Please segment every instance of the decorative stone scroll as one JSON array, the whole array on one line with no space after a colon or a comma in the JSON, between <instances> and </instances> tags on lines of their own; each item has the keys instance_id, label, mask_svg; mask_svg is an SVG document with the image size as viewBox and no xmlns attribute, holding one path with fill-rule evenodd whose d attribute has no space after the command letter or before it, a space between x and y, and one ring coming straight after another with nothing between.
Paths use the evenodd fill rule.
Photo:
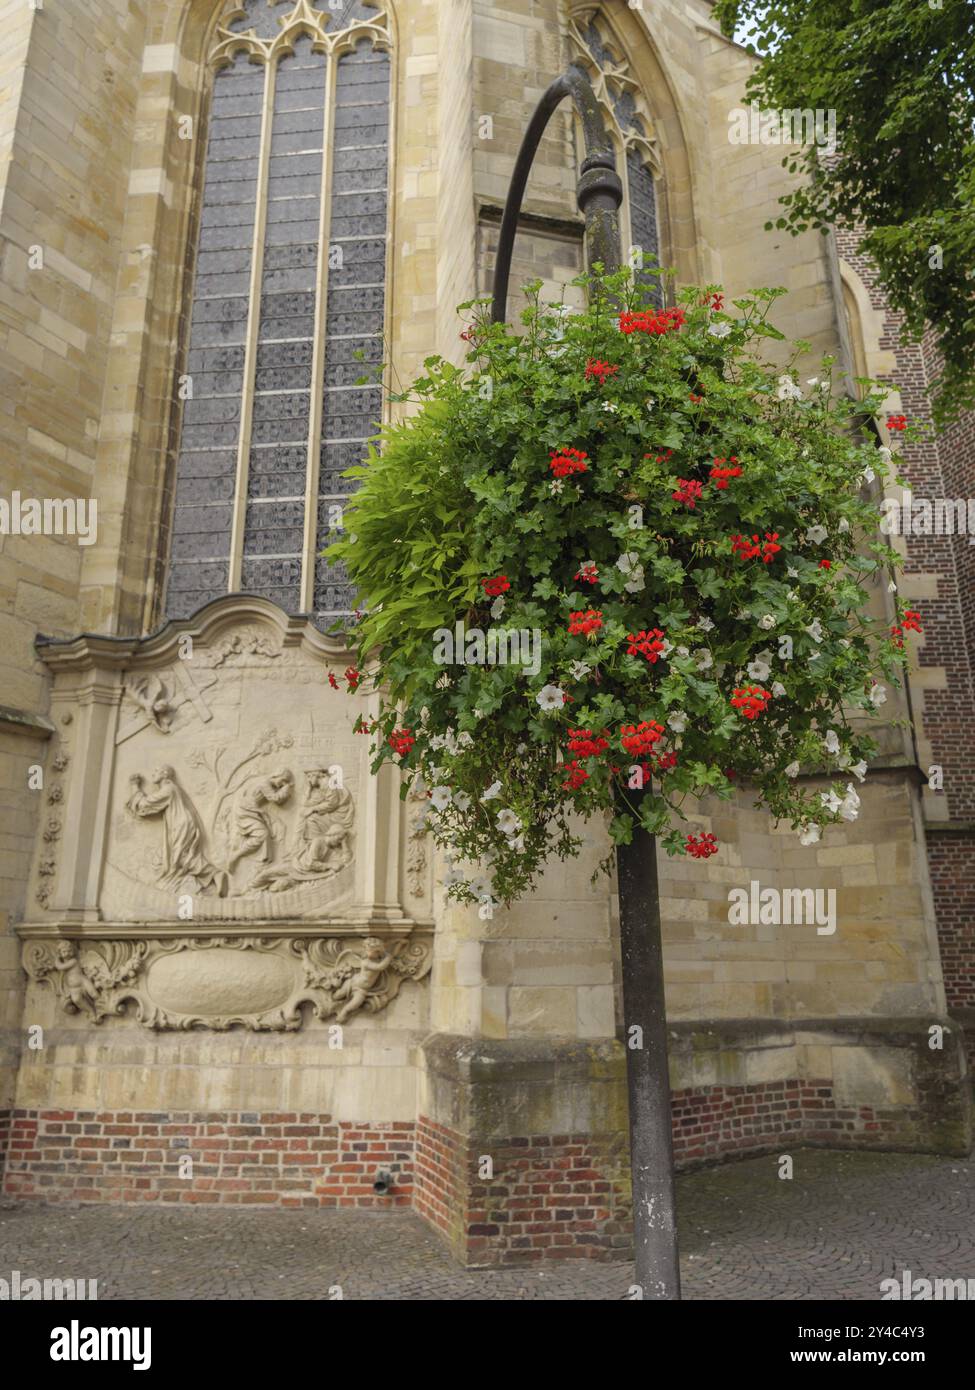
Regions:
<instances>
[{"instance_id":1,"label":"decorative stone scroll","mask_svg":"<svg viewBox=\"0 0 975 1390\"><path fill-rule=\"evenodd\" d=\"M112 1016L131 1014L145 1027L157 1031L202 1028L220 1031L240 1027L256 1031L296 1031L302 1027L304 1007L316 1019L345 1023L358 1012L375 1013L388 1007L406 981L423 979L432 965L432 937L427 933L389 939L377 936L296 939L248 937L185 937L168 940L29 941L23 949L23 965L32 980L51 987L62 1009L97 1024Z\"/></svg>"}]
</instances>

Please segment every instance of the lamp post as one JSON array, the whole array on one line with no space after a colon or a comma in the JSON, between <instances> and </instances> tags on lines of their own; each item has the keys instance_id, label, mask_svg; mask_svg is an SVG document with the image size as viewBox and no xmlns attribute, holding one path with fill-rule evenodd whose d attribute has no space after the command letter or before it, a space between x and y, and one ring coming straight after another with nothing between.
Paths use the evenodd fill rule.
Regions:
<instances>
[{"instance_id":1,"label":"lamp post","mask_svg":"<svg viewBox=\"0 0 975 1390\"><path fill-rule=\"evenodd\" d=\"M617 847L622 974L636 1278L645 1299L674 1300L680 1299L666 1022L655 839L637 823L630 844ZM608 273L621 266L619 210L623 191L600 108L587 73L581 66L571 65L545 92L529 122L514 167L502 221L496 259L492 320L505 321L512 251L525 188L540 140L556 108L571 96L582 125L586 150L577 185L578 205L585 218L588 265L600 262ZM627 805L619 792L620 810L640 809L647 792L634 791Z\"/></svg>"}]
</instances>

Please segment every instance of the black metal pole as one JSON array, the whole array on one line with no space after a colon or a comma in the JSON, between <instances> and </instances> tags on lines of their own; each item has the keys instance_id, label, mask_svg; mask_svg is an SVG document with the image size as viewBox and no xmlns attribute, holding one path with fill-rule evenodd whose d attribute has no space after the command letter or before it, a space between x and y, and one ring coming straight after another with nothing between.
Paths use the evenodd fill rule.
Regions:
<instances>
[{"instance_id":1,"label":"black metal pole","mask_svg":"<svg viewBox=\"0 0 975 1390\"><path fill-rule=\"evenodd\" d=\"M495 323L505 319L512 252L526 185L539 143L555 110L567 96L571 96L581 120L586 148L577 186L578 205L586 220L586 236L589 267L599 261L607 272L615 271L621 264L619 210L622 200L622 183L616 171L614 154L606 133L603 118L588 75L582 67L573 64L546 89L528 124L515 164L503 215L496 258L492 318Z\"/></svg>"},{"instance_id":2,"label":"black metal pole","mask_svg":"<svg viewBox=\"0 0 975 1390\"><path fill-rule=\"evenodd\" d=\"M626 1054L636 1280L647 1300L676 1300L681 1297L675 1203L671 1110L658 877L655 838L637 826L630 844L617 847L620 918L621 970ZM646 791L628 792L631 805L638 811ZM620 796L619 810L630 809Z\"/></svg>"},{"instance_id":3,"label":"black metal pole","mask_svg":"<svg viewBox=\"0 0 975 1390\"><path fill-rule=\"evenodd\" d=\"M630 845L618 847L621 954L628 1095L636 1280L646 1300L678 1300L680 1292L672 1149L671 1114L659 897L655 839L637 824ZM529 123L515 163L501 225L495 272L492 320L499 323L505 320L512 253L524 193L535 154L552 114L564 98L571 95L581 120L586 147L577 187L578 204L586 219L587 264L601 263L608 273L621 266L619 210L623 192L600 109L586 71L573 64L544 94ZM637 808L647 792L630 792L630 803ZM629 809L621 798L620 810Z\"/></svg>"}]
</instances>

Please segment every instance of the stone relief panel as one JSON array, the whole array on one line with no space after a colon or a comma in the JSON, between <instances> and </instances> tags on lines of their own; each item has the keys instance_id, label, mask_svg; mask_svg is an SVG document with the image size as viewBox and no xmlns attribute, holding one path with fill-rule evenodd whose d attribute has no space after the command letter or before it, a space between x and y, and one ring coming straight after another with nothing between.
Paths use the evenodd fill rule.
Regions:
<instances>
[{"instance_id":1,"label":"stone relief panel","mask_svg":"<svg viewBox=\"0 0 975 1390\"><path fill-rule=\"evenodd\" d=\"M190 655L149 676L128 675L124 690L139 689L154 695L153 714L134 729L129 719L117 744L106 861L100 904L104 916L124 922L162 920L223 921L328 916L351 902L356 848L356 793L362 752L352 732L353 702L327 685L325 662L300 646L283 646L275 633L251 624L239 626L210 642L193 642ZM182 691L182 701L170 700L161 711L159 692Z\"/></svg>"},{"instance_id":2,"label":"stone relief panel","mask_svg":"<svg viewBox=\"0 0 975 1390\"><path fill-rule=\"evenodd\" d=\"M289 617L267 599L229 596L143 640L93 636L39 643L40 654L55 676L53 699L72 744L70 781L61 781L68 757L63 734L52 771L51 822L37 856L35 902L64 926L165 924L188 935L203 925L339 922L368 928L431 919L432 892L423 827L425 791L414 789L402 803L395 771L371 776L368 740L353 729L374 696L332 688L327 675L348 665L351 653L304 618Z\"/></svg>"},{"instance_id":3,"label":"stone relief panel","mask_svg":"<svg viewBox=\"0 0 975 1390\"><path fill-rule=\"evenodd\" d=\"M369 717L375 698L366 681L354 694L333 686L327 676L348 666L353 654L306 618L289 616L268 599L231 594L141 640L93 635L38 642L38 651L55 678L51 706L61 734L48 774L49 817L42 826L35 855L34 917L17 928L25 941L24 966L37 985L52 989L64 1010L94 1024L122 1014L157 1029L244 1027L257 1030L294 1030L307 1018L340 1022L387 1007L405 980L420 980L430 971L433 875L424 836L425 788L413 787L403 801L395 769L369 772L369 739L354 731L359 716Z\"/></svg>"},{"instance_id":4,"label":"stone relief panel","mask_svg":"<svg viewBox=\"0 0 975 1390\"><path fill-rule=\"evenodd\" d=\"M377 1013L393 1000L406 980L420 980L431 970L432 942L428 935L389 939L371 935L361 940L346 937L298 939L241 937L77 942L70 940L28 942L23 951L23 966L32 980L52 988L61 1009L96 1024L113 1015L132 1014L141 1025L156 1031L204 1028L221 1031L240 1026L255 1031L297 1031L303 1024L303 1010L319 1020L344 1024L357 1013Z\"/></svg>"}]
</instances>

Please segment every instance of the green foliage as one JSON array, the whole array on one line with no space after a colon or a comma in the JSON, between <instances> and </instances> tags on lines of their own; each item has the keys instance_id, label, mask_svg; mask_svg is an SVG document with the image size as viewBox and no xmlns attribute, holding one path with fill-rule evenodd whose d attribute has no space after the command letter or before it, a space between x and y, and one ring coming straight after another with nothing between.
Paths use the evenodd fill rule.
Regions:
<instances>
[{"instance_id":1,"label":"green foliage","mask_svg":"<svg viewBox=\"0 0 975 1390\"><path fill-rule=\"evenodd\" d=\"M930 323L937 329L945 362L937 393L937 414L942 420L975 403L975 142L975 10L969 0L943 0L935 7L923 0L765 0L718 0L716 14L727 34L743 28L761 61L747 85L747 95L765 109L833 109L837 112L838 150L835 160L819 161L813 144L785 157L784 164L807 171L810 180L783 198L784 216L776 223L792 232L839 223L865 227L861 250L874 261L894 307L903 311L906 331L917 340Z\"/></svg>"},{"instance_id":2,"label":"green foliage","mask_svg":"<svg viewBox=\"0 0 975 1390\"><path fill-rule=\"evenodd\" d=\"M778 290L755 290L726 310L715 288L682 290L676 309L657 316L627 271L589 283L591 306L579 314L532 299L521 334L487 322L484 306L476 305L464 372L433 359L414 391L416 413L385 431L345 512L349 534L328 552L346 565L368 611L356 630L360 665L380 691L373 762L398 761L431 789L430 829L451 858L450 890L457 897L485 903L526 893L546 858L576 853L580 815L609 817L612 840L627 840L637 819L675 854L701 848L680 829L687 799L748 785L762 804L811 840L826 823L857 814L851 776L862 777L873 746L861 727L904 657L901 645L869 617L870 588L885 587L897 555L877 537L879 510L861 491L865 475L885 476L891 457L856 430L859 412L879 409L883 389L857 403L832 389L827 358L822 379L805 387L759 358ZM795 779L800 766L833 766L839 779L826 801ZM491 661L488 637L525 632L521 658ZM758 717L748 718L740 691L760 691ZM456 623L463 623L465 640L451 651Z\"/></svg>"}]
</instances>

